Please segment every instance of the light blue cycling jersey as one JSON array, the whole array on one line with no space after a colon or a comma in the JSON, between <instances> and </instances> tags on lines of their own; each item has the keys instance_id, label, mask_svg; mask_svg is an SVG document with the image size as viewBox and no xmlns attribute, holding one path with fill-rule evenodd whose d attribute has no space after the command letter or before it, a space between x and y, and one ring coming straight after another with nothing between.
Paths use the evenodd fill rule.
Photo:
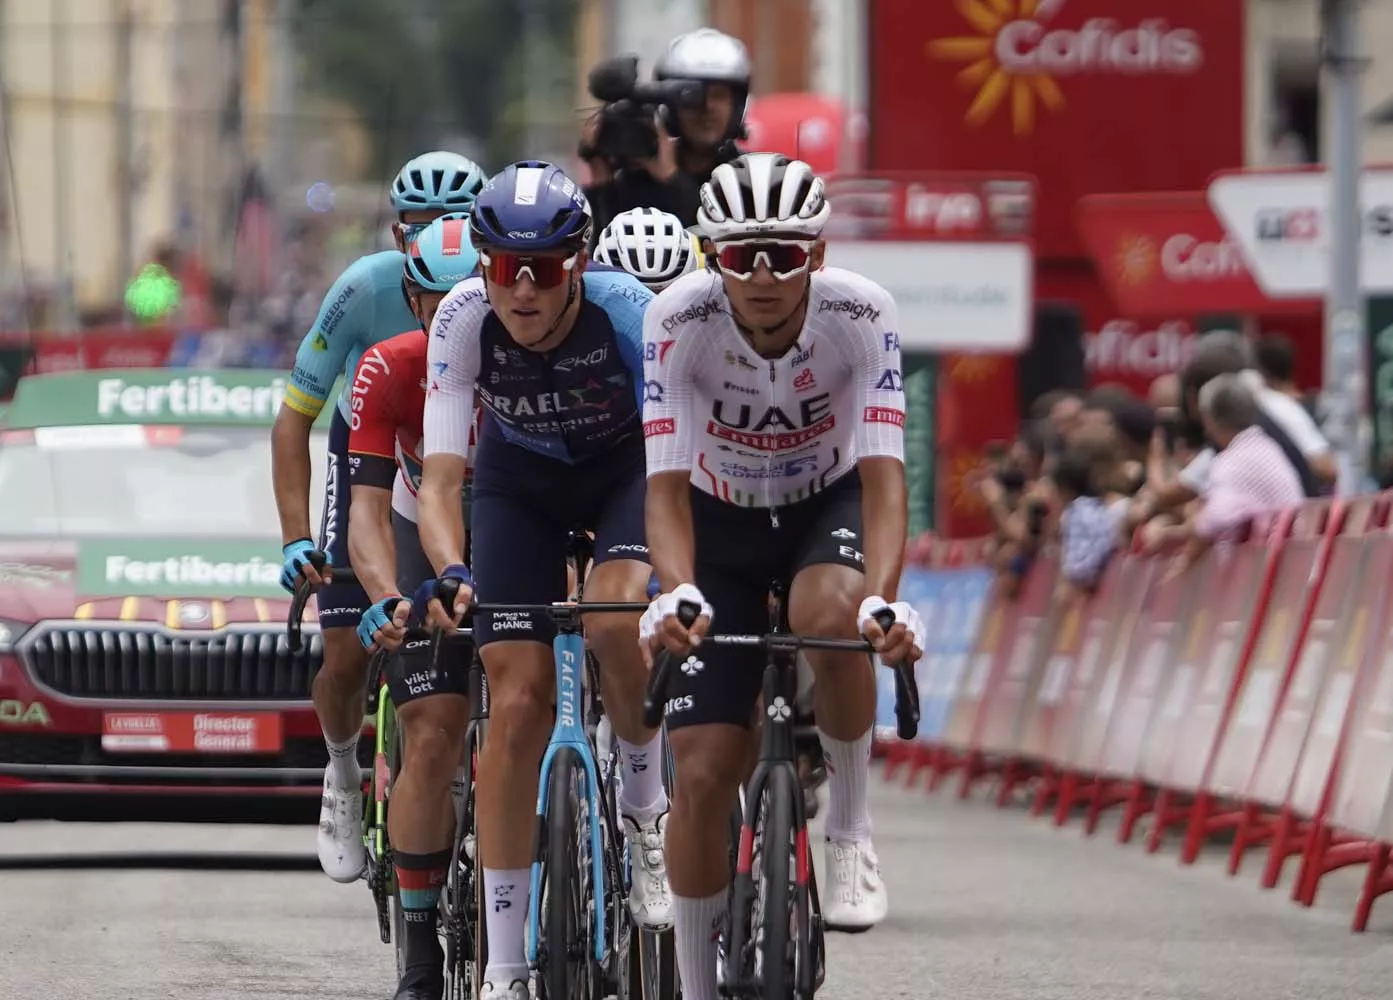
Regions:
<instances>
[{"instance_id":1,"label":"light blue cycling jersey","mask_svg":"<svg viewBox=\"0 0 1393 1000\"><path fill-rule=\"evenodd\" d=\"M325 295L314 324L299 346L284 404L307 417L318 416L340 374L346 377L337 405L345 420L349 417L349 399L352 376L362 355L370 346L420 326L402 291L404 254L394 249L363 256L348 267Z\"/></svg>"}]
</instances>

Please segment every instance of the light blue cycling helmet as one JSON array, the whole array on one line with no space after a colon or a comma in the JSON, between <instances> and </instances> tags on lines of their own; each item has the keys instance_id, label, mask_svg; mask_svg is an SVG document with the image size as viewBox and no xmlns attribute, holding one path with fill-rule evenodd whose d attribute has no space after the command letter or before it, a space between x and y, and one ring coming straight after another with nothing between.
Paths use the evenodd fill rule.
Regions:
<instances>
[{"instance_id":1,"label":"light blue cycling helmet","mask_svg":"<svg viewBox=\"0 0 1393 1000\"><path fill-rule=\"evenodd\" d=\"M404 277L407 282L429 291L447 293L459 282L475 273L480 257L471 244L468 213L450 213L435 220L418 235L406 252L404 263Z\"/></svg>"},{"instance_id":2,"label":"light blue cycling helmet","mask_svg":"<svg viewBox=\"0 0 1393 1000\"><path fill-rule=\"evenodd\" d=\"M398 173L391 187L391 204L397 213L412 211L468 212L488 178L480 166L466 157L450 152L437 150L420 155L407 162Z\"/></svg>"}]
</instances>

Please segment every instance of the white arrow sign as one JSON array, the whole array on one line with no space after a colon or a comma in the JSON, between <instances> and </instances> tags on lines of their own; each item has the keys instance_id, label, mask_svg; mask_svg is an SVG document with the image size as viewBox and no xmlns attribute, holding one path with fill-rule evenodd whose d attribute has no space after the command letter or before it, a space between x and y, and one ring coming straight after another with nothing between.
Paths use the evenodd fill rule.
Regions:
<instances>
[{"instance_id":1,"label":"white arrow sign","mask_svg":"<svg viewBox=\"0 0 1393 1000\"><path fill-rule=\"evenodd\" d=\"M1291 171L1287 172L1222 174L1211 181L1207 191L1209 204L1229 235L1240 246L1259 285L1272 298L1324 297L1328 292L1330 276L1330 182L1325 171ZM1365 169L1361 184L1362 253L1360 263L1361 286L1365 292L1393 293L1393 168Z\"/></svg>"}]
</instances>

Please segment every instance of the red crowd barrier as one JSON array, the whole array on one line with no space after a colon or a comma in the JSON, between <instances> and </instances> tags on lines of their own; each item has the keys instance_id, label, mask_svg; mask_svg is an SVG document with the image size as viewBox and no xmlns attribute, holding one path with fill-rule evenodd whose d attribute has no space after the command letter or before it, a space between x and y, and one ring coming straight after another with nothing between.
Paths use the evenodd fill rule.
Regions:
<instances>
[{"instance_id":1,"label":"red crowd barrier","mask_svg":"<svg viewBox=\"0 0 1393 1000\"><path fill-rule=\"evenodd\" d=\"M1095 596L1084 598L1056 588L1057 560L1048 553L1037 561L1014 600L996 595L988 606L937 742L886 746L887 778L907 763L909 784L927 771L930 791L956 776L958 796L967 797L982 779L995 779L997 803L1004 805L1026 790L1033 815L1050 814L1058 827L1079 813L1090 836L1107 810L1121 807L1118 840L1131 841L1144 818L1150 823L1144 847L1157 852L1171 833L1180 835L1180 860L1191 864L1212 835L1231 835L1228 872L1236 875L1250 851L1263 851L1262 886L1277 886L1288 860L1300 859L1291 896L1311 906L1325 874L1356 863L1368 866L1353 926L1363 931L1376 898L1393 889L1393 587L1393 494L1338 501L1318 501L1252 525L1236 544L1211 550L1189 569L1176 571L1174 554L1130 552L1112 561Z\"/></svg>"}]
</instances>

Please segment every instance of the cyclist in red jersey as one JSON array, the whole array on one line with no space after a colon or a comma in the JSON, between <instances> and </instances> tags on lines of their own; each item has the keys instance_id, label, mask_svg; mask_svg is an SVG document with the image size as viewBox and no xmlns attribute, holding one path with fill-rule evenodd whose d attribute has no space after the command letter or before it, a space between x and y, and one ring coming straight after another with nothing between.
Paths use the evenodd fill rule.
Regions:
<instances>
[{"instance_id":1,"label":"cyclist in red jersey","mask_svg":"<svg viewBox=\"0 0 1393 1000\"><path fill-rule=\"evenodd\" d=\"M450 857L454 820L450 785L459 770L464 730L469 717L467 664L473 659L470 649L444 658L439 676L432 669L428 642L418 633L408 640L409 594L436 575L421 549L416 526L416 494L422 467L420 451L427 372L427 333L415 329L372 346L361 357L351 386L349 456L351 484L349 547L351 565L372 604L363 615L357 630L362 645L401 651L389 661L388 682L404 740L401 770L393 785L388 827L403 911L403 969L396 1000L438 1000L443 992L443 953L437 931L437 901ZM403 288L414 313L427 330L446 292L476 269L478 257L470 245L465 215L446 215L425 229L405 254Z\"/></svg>"}]
</instances>

